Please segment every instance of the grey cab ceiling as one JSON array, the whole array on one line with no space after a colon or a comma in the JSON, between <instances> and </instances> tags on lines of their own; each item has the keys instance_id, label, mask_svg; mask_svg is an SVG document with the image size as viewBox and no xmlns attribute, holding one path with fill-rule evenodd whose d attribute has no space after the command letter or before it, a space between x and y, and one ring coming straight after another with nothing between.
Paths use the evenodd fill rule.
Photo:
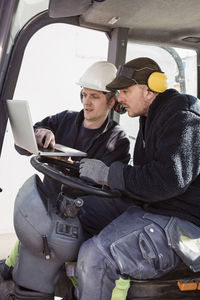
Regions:
<instances>
[{"instance_id":1,"label":"grey cab ceiling","mask_svg":"<svg viewBox=\"0 0 200 300\"><path fill-rule=\"evenodd\" d=\"M60 0L59 2L56 0L51 0L49 7L49 13L51 17L62 17L76 15L80 15L80 24L83 26L109 31L116 27L129 28L129 39L140 42L146 42L195 49L198 51L200 47L200 0L92 0Z\"/></svg>"}]
</instances>

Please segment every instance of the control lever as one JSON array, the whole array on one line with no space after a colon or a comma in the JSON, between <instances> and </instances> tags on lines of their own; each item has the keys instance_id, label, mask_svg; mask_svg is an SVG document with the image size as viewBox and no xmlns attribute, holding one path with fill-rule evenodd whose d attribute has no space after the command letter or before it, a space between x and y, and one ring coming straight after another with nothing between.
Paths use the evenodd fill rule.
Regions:
<instances>
[{"instance_id":1,"label":"control lever","mask_svg":"<svg viewBox=\"0 0 200 300\"><path fill-rule=\"evenodd\" d=\"M65 194L61 192L58 196L57 201L57 206L58 212L61 216L61 217L65 218L69 217L74 218L77 216L79 209L83 206L84 202L81 198L78 197L74 199L65 195Z\"/></svg>"},{"instance_id":2,"label":"control lever","mask_svg":"<svg viewBox=\"0 0 200 300\"><path fill-rule=\"evenodd\" d=\"M46 259L49 260L51 257L51 252L49 247L48 242L46 235L43 235L42 237L43 241L44 253Z\"/></svg>"},{"instance_id":3,"label":"control lever","mask_svg":"<svg viewBox=\"0 0 200 300\"><path fill-rule=\"evenodd\" d=\"M70 217L74 218L78 213L79 209L83 206L84 201L80 198L77 198L73 200L72 203L71 202L68 206L67 204L65 215L66 217Z\"/></svg>"}]
</instances>

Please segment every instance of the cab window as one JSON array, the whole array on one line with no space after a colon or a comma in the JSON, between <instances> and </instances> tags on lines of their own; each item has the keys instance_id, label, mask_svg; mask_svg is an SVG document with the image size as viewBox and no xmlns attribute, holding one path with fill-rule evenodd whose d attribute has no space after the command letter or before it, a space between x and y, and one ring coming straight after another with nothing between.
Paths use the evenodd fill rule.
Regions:
<instances>
[{"instance_id":1,"label":"cab window","mask_svg":"<svg viewBox=\"0 0 200 300\"><path fill-rule=\"evenodd\" d=\"M58 23L49 25L41 29L34 34L28 43L25 51L17 83L13 99L21 100L28 100L30 106L33 123L38 121L45 117L67 109L79 111L82 107L80 99L80 86L75 85L79 78L89 65L98 60L107 60L108 40L104 33L89 29L81 28L76 26ZM30 165L30 157L19 155L14 148L14 143L9 121L4 140L0 164L1 171L3 169L4 175L1 179L1 186L4 191L0 195L0 218L4 227L2 232L7 232L14 231L12 223L13 208L14 200L18 190L28 177L35 173L35 169ZM5 204L10 217L4 213L4 207ZM5 172L8 168L11 172Z\"/></svg>"}]
</instances>

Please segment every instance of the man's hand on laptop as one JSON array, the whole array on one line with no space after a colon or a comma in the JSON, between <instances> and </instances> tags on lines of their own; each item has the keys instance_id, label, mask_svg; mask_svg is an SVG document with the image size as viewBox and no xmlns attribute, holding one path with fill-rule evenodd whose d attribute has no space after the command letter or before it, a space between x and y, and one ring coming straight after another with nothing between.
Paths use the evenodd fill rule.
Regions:
<instances>
[{"instance_id":1,"label":"man's hand on laptop","mask_svg":"<svg viewBox=\"0 0 200 300\"><path fill-rule=\"evenodd\" d=\"M37 143L40 147L45 148L54 148L55 144L55 137L52 131L48 129L44 128L37 128L35 131L35 135Z\"/></svg>"}]
</instances>

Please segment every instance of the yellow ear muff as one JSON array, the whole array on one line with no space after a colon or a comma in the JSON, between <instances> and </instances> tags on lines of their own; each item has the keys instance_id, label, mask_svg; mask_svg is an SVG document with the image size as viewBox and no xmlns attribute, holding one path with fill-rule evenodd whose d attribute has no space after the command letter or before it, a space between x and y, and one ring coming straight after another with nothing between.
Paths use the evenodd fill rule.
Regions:
<instances>
[{"instance_id":1,"label":"yellow ear muff","mask_svg":"<svg viewBox=\"0 0 200 300\"><path fill-rule=\"evenodd\" d=\"M159 72L155 72L151 73L147 81L147 82L149 89L155 92L160 93L164 92L167 89L168 85L167 80L167 76L163 73Z\"/></svg>"}]
</instances>

